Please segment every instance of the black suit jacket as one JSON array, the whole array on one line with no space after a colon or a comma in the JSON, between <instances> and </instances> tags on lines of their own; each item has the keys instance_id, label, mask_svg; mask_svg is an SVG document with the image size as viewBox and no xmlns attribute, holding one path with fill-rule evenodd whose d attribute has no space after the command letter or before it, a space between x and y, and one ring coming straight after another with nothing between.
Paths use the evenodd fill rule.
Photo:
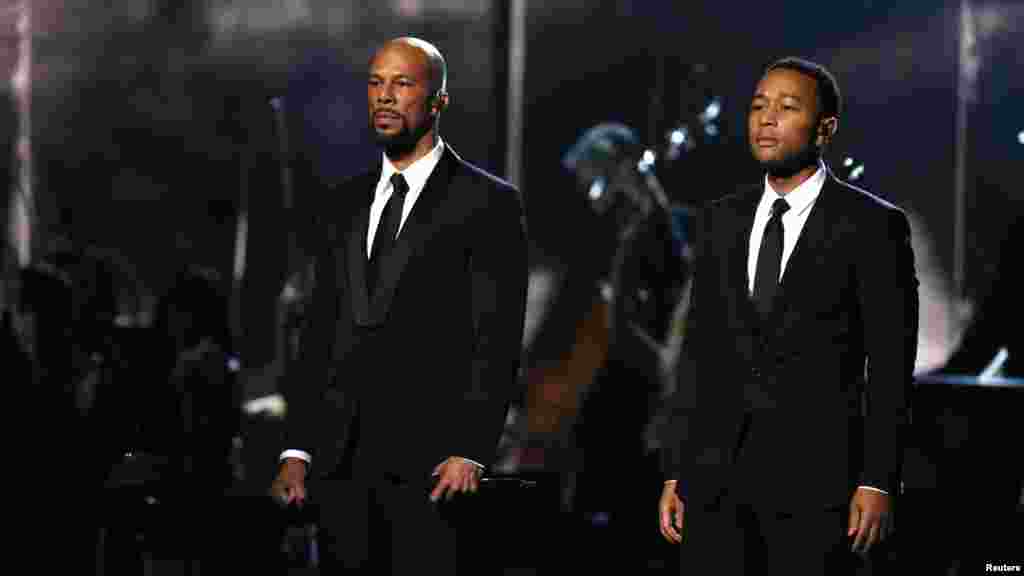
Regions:
<instances>
[{"instance_id":1,"label":"black suit jacket","mask_svg":"<svg viewBox=\"0 0 1024 576\"><path fill-rule=\"evenodd\" d=\"M291 379L286 447L311 451L313 478L380 474L413 480L427 479L435 466L449 456L461 456L489 465L493 460L510 399L516 393L524 317L527 275L524 214L520 195L514 187L467 163L447 147L402 227L389 259L383 263L375 294L368 294L366 240L370 204L381 172L380 166L325 192L343 197L344 211L321 214L323 239L315 263L315 283L297 371Z\"/></svg>"},{"instance_id":2,"label":"black suit jacket","mask_svg":"<svg viewBox=\"0 0 1024 576\"><path fill-rule=\"evenodd\" d=\"M763 184L709 204L699 218L693 322L688 342L696 362L695 381L680 383L665 459L666 477L679 479L677 491L693 506L712 505L724 492L733 491L753 499L756 504L781 509L817 508L847 503L855 486L867 485L898 493L918 325L918 297L908 220L901 210L829 174L806 222L783 275L771 318L761 318L748 295L748 246L755 211L763 190Z\"/></svg>"}]
</instances>

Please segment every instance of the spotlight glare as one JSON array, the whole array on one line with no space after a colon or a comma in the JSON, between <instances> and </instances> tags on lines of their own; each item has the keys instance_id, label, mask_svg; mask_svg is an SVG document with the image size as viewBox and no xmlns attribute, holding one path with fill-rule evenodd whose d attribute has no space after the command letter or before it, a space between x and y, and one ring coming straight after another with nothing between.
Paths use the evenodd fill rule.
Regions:
<instances>
[{"instance_id":1,"label":"spotlight glare","mask_svg":"<svg viewBox=\"0 0 1024 576\"><path fill-rule=\"evenodd\" d=\"M717 98L710 100L702 115L703 122L709 122L715 120L719 115L721 111L721 104Z\"/></svg>"},{"instance_id":2,"label":"spotlight glare","mask_svg":"<svg viewBox=\"0 0 1024 576\"><path fill-rule=\"evenodd\" d=\"M641 172L648 172L653 166L655 162L656 158L654 152L648 148L643 154L641 160L638 161L637 165L637 169Z\"/></svg>"},{"instance_id":3,"label":"spotlight glare","mask_svg":"<svg viewBox=\"0 0 1024 576\"><path fill-rule=\"evenodd\" d=\"M1024 130L1021 130L1018 134L1018 142L1023 145L1024 145Z\"/></svg>"}]
</instances>

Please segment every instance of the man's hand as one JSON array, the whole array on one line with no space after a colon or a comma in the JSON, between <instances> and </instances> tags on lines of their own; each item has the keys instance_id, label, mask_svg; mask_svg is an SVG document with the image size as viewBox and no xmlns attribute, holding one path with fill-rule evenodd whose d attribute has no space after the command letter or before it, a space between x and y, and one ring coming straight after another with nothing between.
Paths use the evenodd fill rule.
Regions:
<instances>
[{"instance_id":1,"label":"man's hand","mask_svg":"<svg viewBox=\"0 0 1024 576\"><path fill-rule=\"evenodd\" d=\"M659 505L660 529L665 539L671 543L678 544L682 542L682 534L684 518L684 505L676 493L676 487L677 481L672 480L665 482Z\"/></svg>"},{"instance_id":2,"label":"man's hand","mask_svg":"<svg viewBox=\"0 0 1024 576\"><path fill-rule=\"evenodd\" d=\"M300 507L304 504L306 497L305 481L306 467L305 462L297 458L286 458L281 464L277 476L271 486L271 495L280 503L286 506L294 503Z\"/></svg>"},{"instance_id":3,"label":"man's hand","mask_svg":"<svg viewBox=\"0 0 1024 576\"><path fill-rule=\"evenodd\" d=\"M889 495L859 487L853 495L850 506L848 537L855 536L851 551L863 554L867 554L874 545L883 541L890 536L894 529L894 517L892 509L892 501Z\"/></svg>"},{"instance_id":4,"label":"man's hand","mask_svg":"<svg viewBox=\"0 0 1024 576\"><path fill-rule=\"evenodd\" d=\"M456 457L450 457L433 469L433 476L440 477L430 495L430 502L436 502L443 496L449 501L456 493L463 493L467 492L476 493L478 489L480 476L480 470L478 466L462 458Z\"/></svg>"}]
</instances>

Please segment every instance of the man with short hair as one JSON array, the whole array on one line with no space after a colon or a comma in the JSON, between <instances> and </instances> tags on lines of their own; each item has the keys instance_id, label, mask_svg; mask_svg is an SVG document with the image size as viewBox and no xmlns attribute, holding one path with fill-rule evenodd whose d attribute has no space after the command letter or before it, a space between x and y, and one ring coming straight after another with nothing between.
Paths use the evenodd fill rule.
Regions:
<instances>
[{"instance_id":1,"label":"man with short hair","mask_svg":"<svg viewBox=\"0 0 1024 576\"><path fill-rule=\"evenodd\" d=\"M681 561L685 574L698 567L714 574L849 574L864 555L887 537L893 528L893 501L899 491L917 336L918 296L908 221L902 210L833 176L821 156L836 133L841 112L840 92L833 76L822 65L789 57L769 66L757 85L748 116L749 146L766 177L755 187L710 203L700 215L692 332L687 335L697 366L689 405L677 411L665 451L666 482L660 503L660 529L669 542L683 543Z\"/></svg>"},{"instance_id":2,"label":"man with short hair","mask_svg":"<svg viewBox=\"0 0 1024 576\"><path fill-rule=\"evenodd\" d=\"M274 490L284 502L303 504L308 494L320 505L319 540L322 568L362 569L398 573L456 573L455 532L443 501L477 491L483 469L493 461L510 399L515 395L523 329L527 278L524 214L520 195L513 186L467 163L439 138L439 117L448 104L445 61L435 46L416 38L399 38L382 45L370 62L367 88L370 124L384 150L379 166L326 192L346 198L346 212L322 214L324 237L315 263L317 279L289 411L287 440Z\"/></svg>"}]
</instances>

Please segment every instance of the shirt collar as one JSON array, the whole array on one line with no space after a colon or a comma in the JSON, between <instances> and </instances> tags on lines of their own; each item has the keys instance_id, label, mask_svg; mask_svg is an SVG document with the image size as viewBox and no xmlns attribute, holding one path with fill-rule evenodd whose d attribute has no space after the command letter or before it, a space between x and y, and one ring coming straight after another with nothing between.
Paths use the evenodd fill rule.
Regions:
<instances>
[{"instance_id":1,"label":"shirt collar","mask_svg":"<svg viewBox=\"0 0 1024 576\"><path fill-rule=\"evenodd\" d=\"M818 169L812 176L784 196L791 209L786 214L799 214L808 209L819 195L825 183L827 172L823 161L818 160ZM764 184L764 192L760 201L761 206L771 206L775 199L782 197L771 187L766 174Z\"/></svg>"},{"instance_id":2,"label":"shirt collar","mask_svg":"<svg viewBox=\"0 0 1024 576\"><path fill-rule=\"evenodd\" d=\"M436 145L431 151L408 166L402 173L405 178L410 190L417 190L423 187L433 170L440 160L444 151L444 141L438 136ZM399 172L389 159L386 154L382 152L383 160L383 167L380 182L387 184L394 173ZM378 194L382 194L388 189L386 184L385 186L378 186Z\"/></svg>"}]
</instances>

